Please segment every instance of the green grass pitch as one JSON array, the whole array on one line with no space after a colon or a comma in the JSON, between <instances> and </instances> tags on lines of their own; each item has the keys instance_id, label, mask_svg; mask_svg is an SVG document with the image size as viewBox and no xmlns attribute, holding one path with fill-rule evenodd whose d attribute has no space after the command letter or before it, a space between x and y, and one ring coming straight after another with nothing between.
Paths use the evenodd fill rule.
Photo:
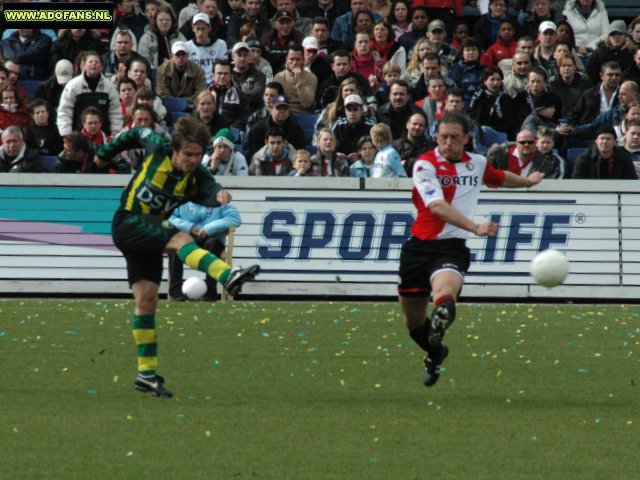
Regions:
<instances>
[{"instance_id":1,"label":"green grass pitch","mask_svg":"<svg viewBox=\"0 0 640 480\"><path fill-rule=\"evenodd\" d=\"M396 303L313 303L309 302L161 303L157 317L160 340L160 372L175 395L174 399L159 399L134 391L135 351L129 321L132 311L131 301L0 300L0 479L443 479L638 479L637 445L640 432L639 359L640 318L637 306L460 304L458 317L445 340L452 350L439 383L430 390L422 386L422 354L407 336Z\"/></svg>"}]
</instances>

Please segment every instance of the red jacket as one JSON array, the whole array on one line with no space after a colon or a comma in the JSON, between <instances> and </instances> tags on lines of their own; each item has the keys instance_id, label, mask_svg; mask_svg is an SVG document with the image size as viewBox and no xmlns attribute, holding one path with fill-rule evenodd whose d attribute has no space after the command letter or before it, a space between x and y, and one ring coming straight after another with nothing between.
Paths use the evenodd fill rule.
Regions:
<instances>
[{"instance_id":1,"label":"red jacket","mask_svg":"<svg viewBox=\"0 0 640 480\"><path fill-rule=\"evenodd\" d=\"M481 64L488 66L497 66L500 61L504 59L511 59L516 52L516 40L513 40L507 44L503 42L499 37L494 44L489 47L481 57Z\"/></svg>"}]
</instances>

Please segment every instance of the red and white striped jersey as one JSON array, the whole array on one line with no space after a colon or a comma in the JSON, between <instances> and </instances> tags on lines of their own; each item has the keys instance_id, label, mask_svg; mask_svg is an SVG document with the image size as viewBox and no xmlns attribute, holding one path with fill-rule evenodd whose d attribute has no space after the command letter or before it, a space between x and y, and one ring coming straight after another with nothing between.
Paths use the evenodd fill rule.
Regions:
<instances>
[{"instance_id":1,"label":"red and white striped jersey","mask_svg":"<svg viewBox=\"0 0 640 480\"><path fill-rule=\"evenodd\" d=\"M498 187L502 185L505 179L505 172L496 169L489 164L486 158L480 155L464 152L460 162L451 162L440 155L439 150L435 149L422 154L414 164L413 175L414 187L412 191L412 200L417 210L417 217L412 227L411 231L414 236L422 240L460 238L465 239L469 237L469 232L447 223L433 214L429 208L429 204L437 200L444 200L466 217L473 220L482 183L490 187Z\"/></svg>"}]
</instances>

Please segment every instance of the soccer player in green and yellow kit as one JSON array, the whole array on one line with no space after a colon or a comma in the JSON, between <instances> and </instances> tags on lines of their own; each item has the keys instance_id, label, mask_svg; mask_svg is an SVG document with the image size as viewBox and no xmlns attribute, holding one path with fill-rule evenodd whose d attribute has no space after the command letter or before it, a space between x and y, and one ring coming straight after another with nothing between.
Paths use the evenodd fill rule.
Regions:
<instances>
[{"instance_id":1,"label":"soccer player in green and yellow kit","mask_svg":"<svg viewBox=\"0 0 640 480\"><path fill-rule=\"evenodd\" d=\"M144 148L145 156L122 195L120 205L113 218L112 233L114 244L123 252L127 265L128 278L135 300L135 311L133 317L133 331L138 353L138 373L134 384L136 389L162 397L171 397L172 393L164 387L164 378L157 374L157 339L155 319L163 265L163 252L176 253L184 263L203 272L221 282L232 296L239 293L243 284L255 278L260 269L258 264L245 269L234 269L206 250L199 247L191 236L174 228L167 219L174 209L188 201L208 206L225 205L231 201L231 194L221 186L201 163L204 151L209 139L208 129L194 119L183 117L177 122L171 141L147 128L133 128L98 150L94 161L100 166L108 162L120 152L134 148Z\"/></svg>"}]
</instances>

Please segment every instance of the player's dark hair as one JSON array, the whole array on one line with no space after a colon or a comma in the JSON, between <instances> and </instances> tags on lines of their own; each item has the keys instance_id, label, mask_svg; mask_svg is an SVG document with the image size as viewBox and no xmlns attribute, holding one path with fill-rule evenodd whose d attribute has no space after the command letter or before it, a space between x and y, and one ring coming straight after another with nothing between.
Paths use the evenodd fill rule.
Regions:
<instances>
[{"instance_id":1,"label":"player's dark hair","mask_svg":"<svg viewBox=\"0 0 640 480\"><path fill-rule=\"evenodd\" d=\"M464 114L455 112L445 112L439 121L438 126L439 131L440 126L444 124L456 124L461 126L465 135L471 133L471 122L469 118Z\"/></svg>"},{"instance_id":2,"label":"player's dark hair","mask_svg":"<svg viewBox=\"0 0 640 480\"><path fill-rule=\"evenodd\" d=\"M178 152L188 144L193 143L200 145L204 151L209 143L210 141L210 135L208 127L196 118L188 116L181 117L176 123L172 138L172 148Z\"/></svg>"}]
</instances>

